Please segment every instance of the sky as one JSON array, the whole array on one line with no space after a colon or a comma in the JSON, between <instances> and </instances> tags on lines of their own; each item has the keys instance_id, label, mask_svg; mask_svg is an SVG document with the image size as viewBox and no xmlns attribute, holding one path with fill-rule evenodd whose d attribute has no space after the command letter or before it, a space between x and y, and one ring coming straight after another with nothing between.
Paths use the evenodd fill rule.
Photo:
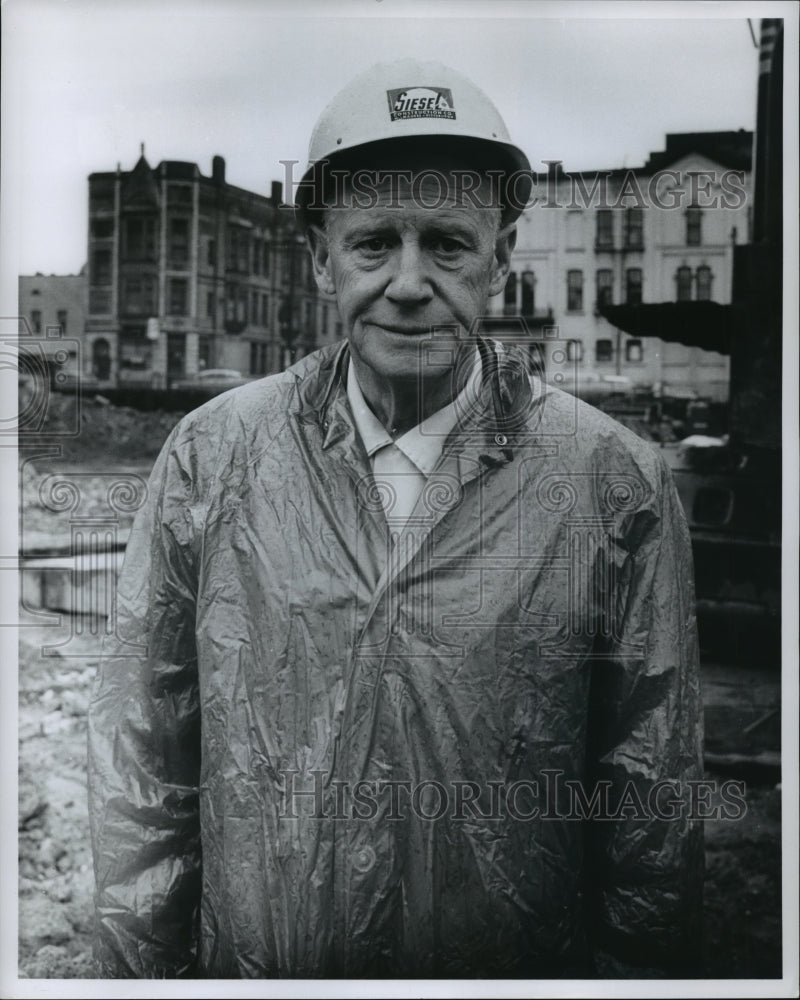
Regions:
<instances>
[{"instance_id":1,"label":"sky","mask_svg":"<svg viewBox=\"0 0 800 1000\"><path fill-rule=\"evenodd\" d=\"M637 4L378 0L338 2L244 0L8 0L3 5L3 182L6 210L17 218L13 236L3 242L4 264L16 273L76 273L86 260L87 178L91 172L133 168L143 142L151 166L166 158L193 161L208 175L214 154L225 156L229 182L264 194L283 174L282 159L305 161L309 133L321 109L349 79L375 62L407 55L443 61L467 74L492 97L536 170L542 160L561 159L567 171L642 165L651 151L663 149L666 132L754 128L758 61L746 15L767 16L769 4Z\"/></svg>"}]
</instances>

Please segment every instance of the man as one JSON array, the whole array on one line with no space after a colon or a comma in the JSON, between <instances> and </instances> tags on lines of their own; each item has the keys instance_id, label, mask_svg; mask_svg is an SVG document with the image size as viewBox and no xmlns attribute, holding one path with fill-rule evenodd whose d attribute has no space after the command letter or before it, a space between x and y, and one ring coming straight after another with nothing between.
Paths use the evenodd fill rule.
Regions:
<instances>
[{"instance_id":1,"label":"man","mask_svg":"<svg viewBox=\"0 0 800 1000\"><path fill-rule=\"evenodd\" d=\"M696 935L701 865L699 830L687 810L687 781L699 775L699 700L689 541L669 473L656 452L610 419L530 376L524 353L479 336L488 297L502 291L508 272L528 159L513 145L495 108L471 82L443 66L406 61L373 69L350 85L327 107L311 139L311 166L297 196L318 285L336 297L348 341L305 358L285 372L226 394L182 420L152 471L149 501L132 534L121 579L117 644L103 660L90 718L90 766L100 972L112 976L310 977L659 975L685 970Z\"/></svg>"}]
</instances>

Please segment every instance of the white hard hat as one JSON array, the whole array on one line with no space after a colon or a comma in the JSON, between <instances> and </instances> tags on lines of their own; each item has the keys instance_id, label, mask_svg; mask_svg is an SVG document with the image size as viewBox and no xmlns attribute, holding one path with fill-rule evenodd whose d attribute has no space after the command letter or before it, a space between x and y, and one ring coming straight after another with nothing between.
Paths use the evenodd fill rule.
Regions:
<instances>
[{"instance_id":1,"label":"white hard hat","mask_svg":"<svg viewBox=\"0 0 800 1000\"><path fill-rule=\"evenodd\" d=\"M519 215L532 185L530 163L524 152L512 142L506 126L494 104L472 81L456 71L439 63L404 59L388 64L378 64L353 80L331 100L316 123L310 139L307 170L298 188L295 200L301 223L305 218L314 194L315 166L324 163L334 164L346 152L348 163L356 163L363 150L365 166L376 145L404 141L420 148L428 138L460 151L472 150L477 157L509 175L520 174L515 187L514 205L506 205L504 215L507 220Z\"/></svg>"}]
</instances>

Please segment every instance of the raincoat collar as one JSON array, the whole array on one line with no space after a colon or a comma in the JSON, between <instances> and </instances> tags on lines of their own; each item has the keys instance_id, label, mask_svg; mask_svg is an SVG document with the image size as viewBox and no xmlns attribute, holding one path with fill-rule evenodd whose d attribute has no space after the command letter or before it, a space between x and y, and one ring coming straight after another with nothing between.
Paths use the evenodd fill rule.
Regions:
<instances>
[{"instance_id":1,"label":"raincoat collar","mask_svg":"<svg viewBox=\"0 0 800 1000\"><path fill-rule=\"evenodd\" d=\"M498 342L477 337L477 345L481 356L482 386L474 411L464 414L445 445L446 451L469 442L476 446L480 458L489 464L504 464L513 458L514 445L519 437L528 433L527 418L534 406L541 405L541 393L536 399L523 354ZM350 356L348 342L344 342L334 348L323 349L321 358L317 355L319 367L316 373L309 369L307 359L303 359L290 370L300 379L301 419L319 423L323 436L322 447L327 450L353 429L341 419L346 407L334 404L346 401L346 374Z\"/></svg>"}]
</instances>

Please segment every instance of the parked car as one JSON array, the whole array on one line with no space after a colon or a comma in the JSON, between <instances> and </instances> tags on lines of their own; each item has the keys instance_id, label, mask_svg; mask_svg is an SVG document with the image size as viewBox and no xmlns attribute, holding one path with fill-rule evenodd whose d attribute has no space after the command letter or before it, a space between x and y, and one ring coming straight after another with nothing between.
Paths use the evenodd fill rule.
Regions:
<instances>
[{"instance_id":1,"label":"parked car","mask_svg":"<svg viewBox=\"0 0 800 1000\"><path fill-rule=\"evenodd\" d=\"M182 391L197 391L214 395L247 383L254 379L242 375L241 371L230 369L206 369L193 376L173 381L170 389Z\"/></svg>"}]
</instances>

